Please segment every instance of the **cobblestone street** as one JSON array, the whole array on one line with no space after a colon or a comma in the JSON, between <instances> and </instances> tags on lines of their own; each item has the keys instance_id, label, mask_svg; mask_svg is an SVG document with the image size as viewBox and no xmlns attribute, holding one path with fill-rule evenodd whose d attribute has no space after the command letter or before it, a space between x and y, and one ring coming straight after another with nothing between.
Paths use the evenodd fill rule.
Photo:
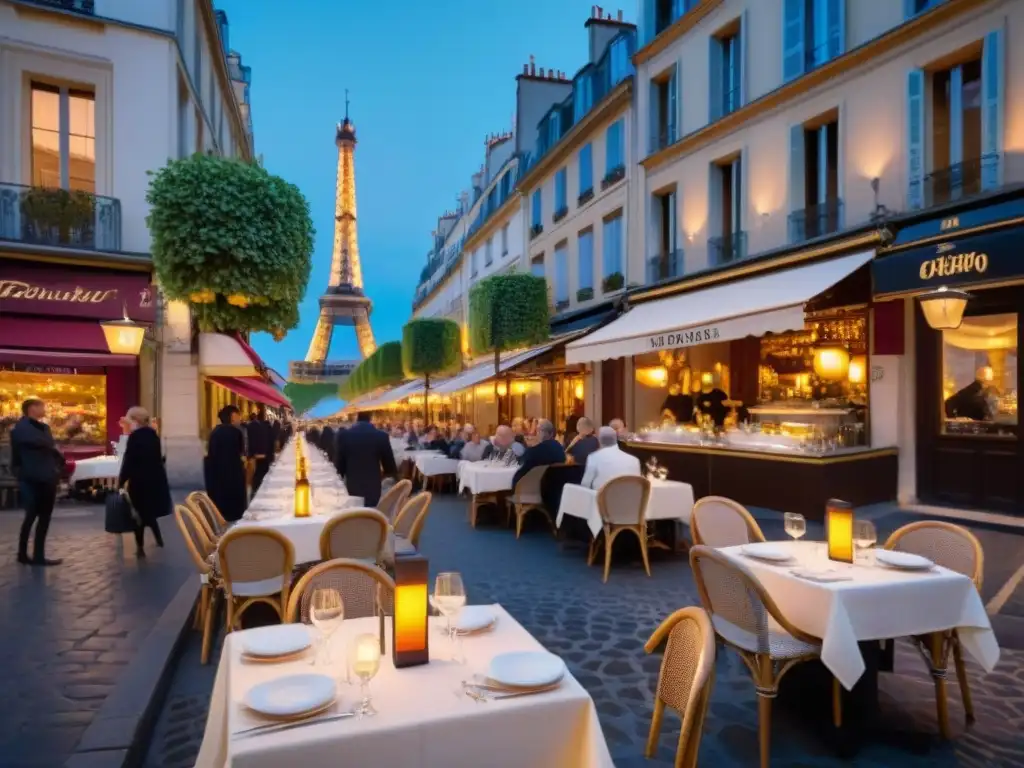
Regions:
<instances>
[{"instance_id":1,"label":"cobblestone street","mask_svg":"<svg viewBox=\"0 0 1024 768\"><path fill-rule=\"evenodd\" d=\"M147 560L135 560L133 537L125 537L122 548L117 538L103 531L103 509L97 505L63 504L55 511L48 538L47 555L65 560L61 566L46 569L21 566L15 560L18 532L22 517L19 510L0 512L0 670L3 680L0 690L0 764L6 768L52 768L63 765L164 608L193 571L172 517L162 521L167 547L159 550L147 537Z\"/></svg>"},{"instance_id":2,"label":"cobblestone street","mask_svg":"<svg viewBox=\"0 0 1024 768\"><path fill-rule=\"evenodd\" d=\"M604 731L618 767L672 765L679 719L667 715L656 761L643 759L660 656L646 656L641 648L661 619L674 609L699 602L685 557L661 555L652 560L652 578L647 579L638 563L616 563L608 584L602 585L600 567L586 568L582 549L556 544L542 527L534 527L517 542L511 532L486 524L472 532L465 520L465 502L436 498L422 543L433 570L461 570L472 603L500 602L549 649L563 656L573 673L595 698ZM839 759L833 747L814 736L816 729L780 705L773 725L773 765L794 768L855 765L867 768L967 766L1020 766L1024 761L1024 657L1019 637L1000 634L1003 655L997 671L984 678L976 664L969 667L978 721L966 732L957 686L950 682L949 698L955 738L948 745L937 742L933 685L918 654L907 643L897 646L896 673L880 675L883 719L915 734L926 748L915 750L871 740L851 762ZM217 658L204 668L198 664L198 634L191 632L147 757L146 768L190 768L201 742ZM733 653L721 652L718 659L716 684L701 750L701 766L756 766L757 746L756 702L748 673ZM989 565L985 598L998 589L1020 564L1019 536L980 530ZM872 511L881 537L910 518L886 508ZM781 520L768 517L762 524L769 539L783 536Z\"/></svg>"}]
</instances>

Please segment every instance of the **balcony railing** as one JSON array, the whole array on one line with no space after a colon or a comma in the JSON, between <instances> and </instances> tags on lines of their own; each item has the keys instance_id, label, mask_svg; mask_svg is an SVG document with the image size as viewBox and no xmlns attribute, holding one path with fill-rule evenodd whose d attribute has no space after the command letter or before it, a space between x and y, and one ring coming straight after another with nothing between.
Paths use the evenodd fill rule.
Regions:
<instances>
[{"instance_id":1,"label":"balcony railing","mask_svg":"<svg viewBox=\"0 0 1024 768\"><path fill-rule=\"evenodd\" d=\"M711 266L720 266L740 261L746 256L747 248L747 233L743 231L739 231L719 237L708 238L709 261Z\"/></svg>"},{"instance_id":2,"label":"balcony railing","mask_svg":"<svg viewBox=\"0 0 1024 768\"><path fill-rule=\"evenodd\" d=\"M790 238L791 242L795 243L838 232L842 227L843 202L839 199L831 199L813 206L791 213L789 217Z\"/></svg>"},{"instance_id":3,"label":"balcony railing","mask_svg":"<svg viewBox=\"0 0 1024 768\"><path fill-rule=\"evenodd\" d=\"M660 126L652 131L650 152L656 152L667 147L676 142L676 131L674 127Z\"/></svg>"},{"instance_id":4,"label":"balcony railing","mask_svg":"<svg viewBox=\"0 0 1024 768\"><path fill-rule=\"evenodd\" d=\"M624 165L621 164L608 171L602 180L602 191L605 190L625 177L626 170Z\"/></svg>"},{"instance_id":5,"label":"balcony railing","mask_svg":"<svg viewBox=\"0 0 1024 768\"><path fill-rule=\"evenodd\" d=\"M658 254L649 258L647 264L647 283L656 283L661 281L682 276L683 258L683 252L680 248Z\"/></svg>"},{"instance_id":6,"label":"balcony railing","mask_svg":"<svg viewBox=\"0 0 1024 768\"><path fill-rule=\"evenodd\" d=\"M553 222L556 223L560 221L566 217L568 213L568 207L565 205L556 210L553 215Z\"/></svg>"},{"instance_id":7,"label":"balcony railing","mask_svg":"<svg viewBox=\"0 0 1024 768\"><path fill-rule=\"evenodd\" d=\"M912 182L910 186L910 196L913 206L919 204L926 208L968 198L977 195L983 191L997 186L1002 157L998 154L991 154L965 161L928 174L919 182Z\"/></svg>"},{"instance_id":8,"label":"balcony railing","mask_svg":"<svg viewBox=\"0 0 1024 768\"><path fill-rule=\"evenodd\" d=\"M533 239L542 233L544 228L542 224L535 224L531 226L530 233L530 239Z\"/></svg>"},{"instance_id":9,"label":"balcony railing","mask_svg":"<svg viewBox=\"0 0 1024 768\"><path fill-rule=\"evenodd\" d=\"M112 252L121 251L121 209L119 200L86 192L8 184L0 184L0 240L10 240L33 244Z\"/></svg>"},{"instance_id":10,"label":"balcony railing","mask_svg":"<svg viewBox=\"0 0 1024 768\"><path fill-rule=\"evenodd\" d=\"M577 201L577 206L581 207L591 200L594 196L594 190L592 185L579 194Z\"/></svg>"},{"instance_id":11,"label":"balcony railing","mask_svg":"<svg viewBox=\"0 0 1024 768\"><path fill-rule=\"evenodd\" d=\"M90 15L95 15L95 4L94 0L27 0L33 4L73 12Z\"/></svg>"}]
</instances>

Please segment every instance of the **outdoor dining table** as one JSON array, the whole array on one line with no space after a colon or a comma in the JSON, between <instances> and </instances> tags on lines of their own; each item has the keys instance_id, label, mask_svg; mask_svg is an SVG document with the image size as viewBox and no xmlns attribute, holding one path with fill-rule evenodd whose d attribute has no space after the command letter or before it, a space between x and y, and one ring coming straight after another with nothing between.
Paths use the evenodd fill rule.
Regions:
<instances>
[{"instance_id":1,"label":"outdoor dining table","mask_svg":"<svg viewBox=\"0 0 1024 768\"><path fill-rule=\"evenodd\" d=\"M246 631L227 635L214 684L204 737L196 768L257 768L351 766L392 766L434 768L441 766L486 766L490 768L611 768L613 763L590 695L567 670L556 690L484 703L465 695L461 682L485 671L495 655L515 651L543 651L542 646L499 605L492 606L498 620L490 631L462 638L466 664L450 661L450 648L432 617L429 635L431 661L426 665L397 669L390 656L390 618L384 623L388 649L369 688L377 714L373 717L341 719L251 736L238 735L239 731L267 722L243 704L246 693L256 684L290 675L320 672L338 679L338 701L330 712L350 710L358 700L358 686L345 684L345 658L351 640L361 633L380 631L377 618L346 619L330 639L331 666L311 667L308 656L283 663L246 663L241 656Z\"/></svg>"},{"instance_id":2,"label":"outdoor dining table","mask_svg":"<svg viewBox=\"0 0 1024 768\"><path fill-rule=\"evenodd\" d=\"M692 486L686 483L670 480L650 479L651 490L645 514L645 521L650 522L666 520L689 525L694 504L694 496ZM565 515L583 519L587 524L592 535L596 538L604 528L597 502L597 490L574 484L566 484L563 489L556 519L556 527L561 527Z\"/></svg>"},{"instance_id":3,"label":"outdoor dining table","mask_svg":"<svg viewBox=\"0 0 1024 768\"><path fill-rule=\"evenodd\" d=\"M511 491L514 476L519 469L518 465L508 466L487 461L473 462L461 461L458 473L460 494L465 490L469 490L471 497L471 503L469 511L470 521L475 528L478 506L482 497L493 497L497 494Z\"/></svg>"},{"instance_id":4,"label":"outdoor dining table","mask_svg":"<svg viewBox=\"0 0 1024 768\"><path fill-rule=\"evenodd\" d=\"M73 486L80 482L100 480L116 482L120 471L121 457L116 455L110 456L104 455L75 461L75 467L69 479L69 484Z\"/></svg>"}]
</instances>

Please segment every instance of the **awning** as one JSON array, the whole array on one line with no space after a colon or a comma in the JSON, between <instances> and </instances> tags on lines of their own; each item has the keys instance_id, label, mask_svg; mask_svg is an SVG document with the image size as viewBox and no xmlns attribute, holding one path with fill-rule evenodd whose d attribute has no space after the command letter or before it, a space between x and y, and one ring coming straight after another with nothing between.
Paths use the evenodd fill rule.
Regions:
<instances>
[{"instance_id":1,"label":"awning","mask_svg":"<svg viewBox=\"0 0 1024 768\"><path fill-rule=\"evenodd\" d=\"M251 377L209 376L211 381L251 401L274 407L292 407L290 401L281 393L260 378Z\"/></svg>"},{"instance_id":2,"label":"awning","mask_svg":"<svg viewBox=\"0 0 1024 768\"><path fill-rule=\"evenodd\" d=\"M474 366L456 376L446 380L430 390L439 394L457 392L487 381L495 377L494 363L492 359ZM526 350L513 352L500 361L499 368L500 372L504 373L549 351L556 346L570 338L576 338L581 333L573 333Z\"/></svg>"},{"instance_id":3,"label":"awning","mask_svg":"<svg viewBox=\"0 0 1024 768\"><path fill-rule=\"evenodd\" d=\"M377 410L416 394L423 393L423 380L415 380L367 398L357 403L353 401L345 410L363 411Z\"/></svg>"},{"instance_id":4,"label":"awning","mask_svg":"<svg viewBox=\"0 0 1024 768\"><path fill-rule=\"evenodd\" d=\"M200 369L203 374L211 376L240 377L261 377L260 370L265 367L258 354L238 336L220 333L199 333L199 357Z\"/></svg>"},{"instance_id":5,"label":"awning","mask_svg":"<svg viewBox=\"0 0 1024 768\"><path fill-rule=\"evenodd\" d=\"M874 251L866 251L838 258L680 294L637 305L618 319L567 346L567 363L581 363L626 357L661 350L784 332L804 328L804 305L873 259Z\"/></svg>"},{"instance_id":6,"label":"awning","mask_svg":"<svg viewBox=\"0 0 1024 768\"><path fill-rule=\"evenodd\" d=\"M71 368L128 367L136 367L138 363L138 357L133 355L122 355L95 353L60 352L45 350L35 350L0 348L0 362L5 362L35 366Z\"/></svg>"}]
</instances>

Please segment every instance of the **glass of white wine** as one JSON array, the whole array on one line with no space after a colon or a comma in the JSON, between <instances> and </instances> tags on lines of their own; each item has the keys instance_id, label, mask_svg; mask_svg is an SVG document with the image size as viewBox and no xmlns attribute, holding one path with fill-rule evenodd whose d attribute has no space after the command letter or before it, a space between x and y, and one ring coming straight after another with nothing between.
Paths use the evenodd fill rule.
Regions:
<instances>
[{"instance_id":1,"label":"glass of white wine","mask_svg":"<svg viewBox=\"0 0 1024 768\"><path fill-rule=\"evenodd\" d=\"M862 556L858 558L868 562L868 564L873 564L873 556L867 553L872 550L877 541L877 532L875 527L871 521L867 520L855 520L853 530L853 539L855 547L859 550Z\"/></svg>"},{"instance_id":2,"label":"glass of white wine","mask_svg":"<svg viewBox=\"0 0 1024 768\"><path fill-rule=\"evenodd\" d=\"M379 636L369 633L363 633L354 638L349 650L349 667L360 680L360 692L361 700L355 711L359 718L376 715L377 711L373 706L369 691L369 682L378 672L381 658Z\"/></svg>"},{"instance_id":3,"label":"glass of white wine","mask_svg":"<svg viewBox=\"0 0 1024 768\"><path fill-rule=\"evenodd\" d=\"M320 588L314 590L311 596L309 610L310 621L317 630L320 636L316 658L322 663L328 666L331 662L330 651L330 638L341 625L344 619L344 604L340 593L337 589L329 588Z\"/></svg>"},{"instance_id":4,"label":"glass of white wine","mask_svg":"<svg viewBox=\"0 0 1024 768\"><path fill-rule=\"evenodd\" d=\"M455 572L445 572L437 575L435 583L434 596L434 606L448 619L448 633L452 648L452 660L460 664L464 662L458 643L457 617L466 603L466 594L461 575Z\"/></svg>"},{"instance_id":5,"label":"glass of white wine","mask_svg":"<svg viewBox=\"0 0 1024 768\"><path fill-rule=\"evenodd\" d=\"M784 528L786 533L795 540L798 540L806 534L806 521L803 515L796 513L790 513L788 512L784 514Z\"/></svg>"}]
</instances>

